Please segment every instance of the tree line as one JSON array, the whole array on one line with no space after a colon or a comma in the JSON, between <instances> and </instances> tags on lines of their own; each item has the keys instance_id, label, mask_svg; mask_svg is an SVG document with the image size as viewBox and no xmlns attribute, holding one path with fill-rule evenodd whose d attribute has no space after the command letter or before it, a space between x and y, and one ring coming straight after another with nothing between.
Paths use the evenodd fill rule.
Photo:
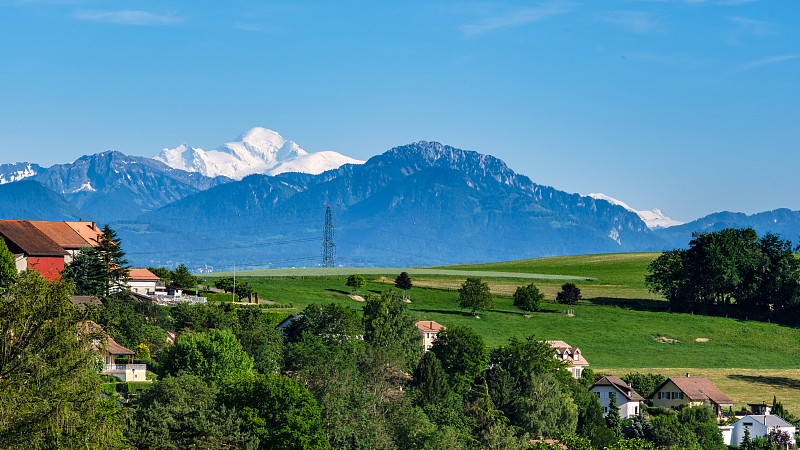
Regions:
<instances>
[{"instance_id":1,"label":"tree line","mask_svg":"<svg viewBox=\"0 0 800 450\"><path fill-rule=\"evenodd\" d=\"M800 324L800 264L794 253L798 249L788 240L783 240L777 235L768 232L760 238L752 228L738 229L730 228L715 232L694 234L688 249L676 249L664 252L649 265L645 280L651 291L663 294L669 302L671 311L713 315L721 315L754 320L771 321L795 326Z\"/></svg>"}]
</instances>

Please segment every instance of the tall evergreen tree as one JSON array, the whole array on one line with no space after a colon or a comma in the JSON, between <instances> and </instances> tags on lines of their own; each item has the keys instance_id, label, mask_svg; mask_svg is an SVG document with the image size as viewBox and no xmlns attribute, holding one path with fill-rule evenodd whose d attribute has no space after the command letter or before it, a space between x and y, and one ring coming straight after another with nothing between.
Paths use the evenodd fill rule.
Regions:
<instances>
[{"instance_id":1,"label":"tall evergreen tree","mask_svg":"<svg viewBox=\"0 0 800 450\"><path fill-rule=\"evenodd\" d=\"M63 274L64 278L75 284L76 295L89 295L100 296L104 294L105 290L105 282L106 266L100 258L97 249L93 247L88 247L80 250L73 260L65 268Z\"/></svg>"},{"instance_id":2,"label":"tall evergreen tree","mask_svg":"<svg viewBox=\"0 0 800 450\"><path fill-rule=\"evenodd\" d=\"M606 423L608 428L613 432L617 439L622 438L622 421L619 412L619 408L617 400L617 396L616 392L612 392L610 396L608 411L606 418Z\"/></svg>"},{"instance_id":3,"label":"tall evergreen tree","mask_svg":"<svg viewBox=\"0 0 800 450\"><path fill-rule=\"evenodd\" d=\"M107 224L103 227L96 251L101 262L102 260L104 271L102 281L103 288L101 293L104 297L108 297L111 293L126 290L129 273L129 268L127 259L125 259L125 253L122 249L120 240L115 231Z\"/></svg>"}]
</instances>

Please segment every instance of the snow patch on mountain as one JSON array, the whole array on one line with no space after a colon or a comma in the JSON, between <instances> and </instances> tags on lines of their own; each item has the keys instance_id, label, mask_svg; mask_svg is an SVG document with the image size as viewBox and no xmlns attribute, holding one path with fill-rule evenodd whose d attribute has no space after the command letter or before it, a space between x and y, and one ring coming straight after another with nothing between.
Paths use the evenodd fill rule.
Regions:
<instances>
[{"instance_id":1,"label":"snow patch on mountain","mask_svg":"<svg viewBox=\"0 0 800 450\"><path fill-rule=\"evenodd\" d=\"M200 148L195 148L186 143L172 149L165 148L154 158L174 168L192 172L198 172L206 176L213 177L221 175L238 180L255 173L274 175L285 172L302 172L312 174L318 174L328 170L337 168L344 164L363 164L364 162L330 151L308 153L292 141L287 141L275 131L260 127L255 127L243 134L235 141L224 144L215 150L207 151Z\"/></svg>"},{"instance_id":2,"label":"snow patch on mountain","mask_svg":"<svg viewBox=\"0 0 800 450\"><path fill-rule=\"evenodd\" d=\"M16 163L12 164L4 164L0 165L0 185L17 181L37 175L42 170L41 167L35 164L27 163Z\"/></svg>"},{"instance_id":3,"label":"snow patch on mountain","mask_svg":"<svg viewBox=\"0 0 800 450\"><path fill-rule=\"evenodd\" d=\"M621 206L627 210L637 214L645 223L650 229L665 228L684 224L684 222L674 220L665 215L662 211L656 208L648 211L639 211L634 209L624 202L601 193L592 193L588 196L598 200L605 200L612 204Z\"/></svg>"}]
</instances>

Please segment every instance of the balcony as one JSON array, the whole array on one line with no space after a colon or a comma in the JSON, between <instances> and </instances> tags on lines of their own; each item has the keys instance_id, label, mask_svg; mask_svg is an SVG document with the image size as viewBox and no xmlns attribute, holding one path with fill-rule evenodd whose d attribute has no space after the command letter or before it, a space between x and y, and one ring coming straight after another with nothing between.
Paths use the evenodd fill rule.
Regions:
<instances>
[{"instance_id":1,"label":"balcony","mask_svg":"<svg viewBox=\"0 0 800 450\"><path fill-rule=\"evenodd\" d=\"M146 381L146 364L106 364L102 373L115 376L126 382L137 381Z\"/></svg>"}]
</instances>

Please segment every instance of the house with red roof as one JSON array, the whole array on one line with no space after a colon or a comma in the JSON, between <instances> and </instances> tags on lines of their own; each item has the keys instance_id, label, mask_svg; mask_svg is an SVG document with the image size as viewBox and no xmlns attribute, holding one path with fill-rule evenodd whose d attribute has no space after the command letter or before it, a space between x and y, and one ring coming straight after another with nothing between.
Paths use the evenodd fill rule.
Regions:
<instances>
[{"instance_id":1,"label":"house with red roof","mask_svg":"<svg viewBox=\"0 0 800 450\"><path fill-rule=\"evenodd\" d=\"M703 405L711 408L720 418L724 409L734 406L735 402L720 391L711 381L704 377L692 377L687 373L685 377L670 377L655 390L650 398L653 402L653 406L674 409L678 409L689 406L698 406Z\"/></svg>"},{"instance_id":2,"label":"house with red roof","mask_svg":"<svg viewBox=\"0 0 800 450\"><path fill-rule=\"evenodd\" d=\"M0 220L0 236L5 242L10 251L14 254L18 271L29 269L35 270L48 280L58 279L66 264L70 263L74 257L81 248L97 246L97 240L92 241L90 236L98 237L91 230L99 231L93 222L28 221L24 220Z\"/></svg>"},{"instance_id":3,"label":"house with red roof","mask_svg":"<svg viewBox=\"0 0 800 450\"><path fill-rule=\"evenodd\" d=\"M588 361L583 356L579 348L571 346L563 341L555 340L557 341L546 341L555 351L555 358L567 363L567 369L574 379L580 379L584 368L589 366Z\"/></svg>"},{"instance_id":4,"label":"house with red roof","mask_svg":"<svg viewBox=\"0 0 800 450\"><path fill-rule=\"evenodd\" d=\"M434 321L419 321L415 323L422 336L422 345L425 351L429 351L432 346L433 342L436 338L438 334L441 330L447 328Z\"/></svg>"}]
</instances>

